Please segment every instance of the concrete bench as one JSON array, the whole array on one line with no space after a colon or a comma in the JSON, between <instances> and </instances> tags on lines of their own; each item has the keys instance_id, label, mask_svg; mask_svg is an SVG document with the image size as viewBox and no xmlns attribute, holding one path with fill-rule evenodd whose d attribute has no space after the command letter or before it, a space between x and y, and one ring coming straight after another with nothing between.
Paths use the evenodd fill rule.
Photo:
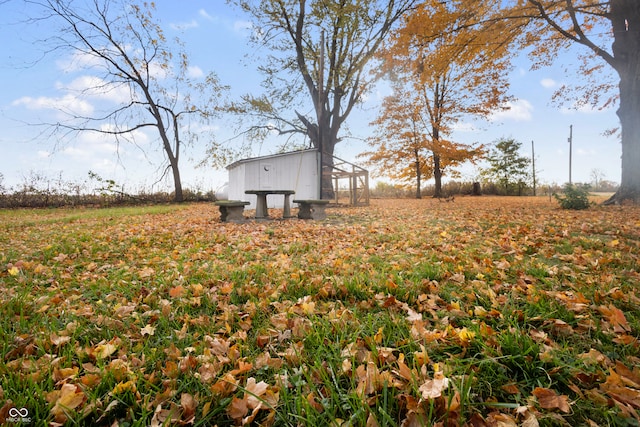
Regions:
<instances>
[{"instance_id":1,"label":"concrete bench","mask_svg":"<svg viewBox=\"0 0 640 427\"><path fill-rule=\"evenodd\" d=\"M307 200L293 200L293 202L298 204L299 206L298 218L303 219L324 220L326 217L325 208L329 201L327 200L305 199Z\"/></svg>"},{"instance_id":2,"label":"concrete bench","mask_svg":"<svg viewBox=\"0 0 640 427\"><path fill-rule=\"evenodd\" d=\"M222 222L228 222L241 223L245 221L245 218L243 214L244 210L244 207L251 203L246 201L232 200L222 200L214 202L215 205L219 207Z\"/></svg>"}]
</instances>

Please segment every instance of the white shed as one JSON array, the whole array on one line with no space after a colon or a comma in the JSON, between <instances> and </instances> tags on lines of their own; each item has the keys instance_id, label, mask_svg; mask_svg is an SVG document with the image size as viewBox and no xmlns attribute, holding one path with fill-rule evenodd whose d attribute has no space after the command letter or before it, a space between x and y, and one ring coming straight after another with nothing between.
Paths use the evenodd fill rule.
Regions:
<instances>
[{"instance_id":1,"label":"white shed","mask_svg":"<svg viewBox=\"0 0 640 427\"><path fill-rule=\"evenodd\" d=\"M256 204L256 196L245 194L246 190L294 190L296 194L289 199L320 199L319 162L318 150L312 149L303 150L240 160L227 166L229 176L228 199L250 201L249 209L254 209ZM282 208L284 196L272 195L267 198L268 208Z\"/></svg>"}]
</instances>

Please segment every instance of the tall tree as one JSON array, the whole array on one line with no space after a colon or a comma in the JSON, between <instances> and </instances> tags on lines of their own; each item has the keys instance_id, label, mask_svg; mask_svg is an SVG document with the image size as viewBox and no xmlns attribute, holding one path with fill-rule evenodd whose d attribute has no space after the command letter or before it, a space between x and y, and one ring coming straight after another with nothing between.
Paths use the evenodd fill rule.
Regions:
<instances>
[{"instance_id":1,"label":"tall tree","mask_svg":"<svg viewBox=\"0 0 640 427\"><path fill-rule=\"evenodd\" d=\"M260 69L265 75L266 94L259 96L246 95L243 105L237 107L242 113L255 115L259 123L253 130L275 130L282 134L300 133L308 137L312 145L323 153L323 170L332 169L335 145L341 140L339 132L354 106L360 102L368 87L366 68L381 43L398 20L418 0L228 0L251 15L255 31L254 42L261 48L268 47L271 53ZM326 198L333 194L331 177L323 175L321 197Z\"/></svg>"},{"instance_id":2,"label":"tall tree","mask_svg":"<svg viewBox=\"0 0 640 427\"><path fill-rule=\"evenodd\" d=\"M436 183L434 197L442 197L442 177L446 175L455 175L455 168L467 161L473 161L483 154L483 146L473 147L466 144L455 143L439 133L434 134L428 109L429 103L423 98L424 92L403 91L401 85L395 85L394 94L384 99L379 117L370 124L378 127L375 136L368 139L368 143L374 150L359 155L368 159L369 163L378 166L386 176L406 182L415 182L415 198L421 198L422 182L427 179L434 178Z\"/></svg>"},{"instance_id":3,"label":"tall tree","mask_svg":"<svg viewBox=\"0 0 640 427\"><path fill-rule=\"evenodd\" d=\"M375 150L368 152L363 152L358 156L366 158L369 164L374 165L387 177L410 183L415 183L415 197L420 200L423 177L431 177L432 173L427 156L427 140L420 114L417 107L409 102L405 94L398 94L386 97L383 101L380 116L370 124L378 127L375 136L368 138L367 142ZM398 86L397 91L402 90Z\"/></svg>"},{"instance_id":4,"label":"tall tree","mask_svg":"<svg viewBox=\"0 0 640 427\"><path fill-rule=\"evenodd\" d=\"M576 72L582 76L607 76L603 64L608 64L617 74L617 90L610 92L607 80L584 85L581 93L584 100L601 107L607 106L614 102L619 102L617 113L619 118L622 153L621 160L621 184L618 191L605 203L620 203L627 200L640 204L640 2L636 0L512 0L507 10L501 10L502 17L508 17L515 21L527 20L534 25L527 33L527 40L536 47L534 53L542 63L547 63L562 52L562 48L571 44L580 45L586 48L580 65Z\"/></svg>"},{"instance_id":5,"label":"tall tree","mask_svg":"<svg viewBox=\"0 0 640 427\"><path fill-rule=\"evenodd\" d=\"M531 159L519 153L523 144L511 138L501 138L495 142L495 146L491 150L487 158L490 166L483 171L483 175L490 179L498 181L504 188L506 194L510 194L512 187L517 186L520 195L523 186L527 181L529 177L529 167Z\"/></svg>"},{"instance_id":6,"label":"tall tree","mask_svg":"<svg viewBox=\"0 0 640 427\"><path fill-rule=\"evenodd\" d=\"M485 117L495 110L502 109L508 100L506 74L510 69L509 60L511 55L508 47L515 36L504 32L505 24L499 21L488 21L481 25L477 23L481 17L490 17L495 6L493 1L478 2L460 1L446 2L431 0L422 3L404 19L403 23L380 52L384 72L393 80L396 92L392 97L402 96L405 100L402 104L388 102L385 107L397 108L404 105L408 125L413 126L414 118L419 118L420 132L425 134L425 146L431 157L430 174L435 180L435 197L442 197L442 178L446 167L456 165L466 160L472 160L482 153L481 147L464 146L449 139L456 123L464 117ZM395 120L388 108L383 108L380 121Z\"/></svg>"},{"instance_id":7,"label":"tall tree","mask_svg":"<svg viewBox=\"0 0 640 427\"><path fill-rule=\"evenodd\" d=\"M101 74L92 79L92 86L84 88L83 93L95 95L125 89L130 98L122 104L109 106L104 114L87 117L75 111L64 111L70 116L68 120L54 124L54 131L65 137L78 132L96 132L112 136L119 142L123 140L135 143L135 133L146 128L153 128L157 133L159 143L167 159L165 173L170 170L173 178L175 201L184 201L179 165L181 150L186 141L184 133L189 133L186 118L195 116L205 120L215 115L216 99L224 88L213 73L197 88L188 78L188 58L177 43L167 41L161 27L153 18L154 4L113 0L25 0L33 5L42 8L47 25L54 20L58 25L52 28L54 34L45 41L53 53L63 49L71 51L74 56L83 58L82 63L94 65L86 72L98 70ZM198 107L189 93L206 91L212 96L203 103L204 107Z\"/></svg>"}]
</instances>

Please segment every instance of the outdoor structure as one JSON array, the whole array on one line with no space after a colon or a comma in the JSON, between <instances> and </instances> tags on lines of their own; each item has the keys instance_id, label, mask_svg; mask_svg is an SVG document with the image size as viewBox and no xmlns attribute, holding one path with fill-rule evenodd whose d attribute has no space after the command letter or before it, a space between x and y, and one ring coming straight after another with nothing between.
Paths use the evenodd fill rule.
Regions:
<instances>
[{"instance_id":1,"label":"outdoor structure","mask_svg":"<svg viewBox=\"0 0 640 427\"><path fill-rule=\"evenodd\" d=\"M257 195L245 194L245 191L260 190L294 190L296 198L319 199L318 152L311 149L239 160L227 166L229 177L228 196L229 200L242 200L250 202L249 209L256 209ZM283 207L284 196L270 196L267 200L268 208Z\"/></svg>"},{"instance_id":2,"label":"outdoor structure","mask_svg":"<svg viewBox=\"0 0 640 427\"><path fill-rule=\"evenodd\" d=\"M228 200L240 200L250 202L248 209L256 209L257 196L253 194L246 194L246 191L285 190L293 190L296 194L290 199L320 199L320 159L319 152L315 149L302 150L239 160L227 166L229 175L228 194ZM337 191L340 179L349 179L350 204L368 204L368 171L348 162L334 158L334 170L324 172L331 175L334 181L334 187ZM272 195L267 198L268 208L283 208L284 196Z\"/></svg>"},{"instance_id":3,"label":"outdoor structure","mask_svg":"<svg viewBox=\"0 0 640 427\"><path fill-rule=\"evenodd\" d=\"M369 184L369 174L367 170L359 166L334 156L333 166L333 170L325 173L330 175L333 181L333 185L335 192L335 204L340 203L340 194L346 190L349 201L349 205L356 206L361 205L368 206L370 201ZM342 185L347 180L347 186Z\"/></svg>"}]
</instances>

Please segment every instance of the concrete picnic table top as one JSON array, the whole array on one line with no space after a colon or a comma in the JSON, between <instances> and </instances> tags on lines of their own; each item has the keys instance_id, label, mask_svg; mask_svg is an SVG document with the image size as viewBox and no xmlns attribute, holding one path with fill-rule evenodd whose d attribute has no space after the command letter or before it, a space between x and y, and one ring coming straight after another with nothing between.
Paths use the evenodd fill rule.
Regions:
<instances>
[{"instance_id":1,"label":"concrete picnic table top","mask_svg":"<svg viewBox=\"0 0 640 427\"><path fill-rule=\"evenodd\" d=\"M276 190L268 189L266 190L247 190L246 189L245 194L266 194L264 195L273 194L277 194L290 195L295 194L295 190Z\"/></svg>"},{"instance_id":2,"label":"concrete picnic table top","mask_svg":"<svg viewBox=\"0 0 640 427\"><path fill-rule=\"evenodd\" d=\"M291 218L289 196L295 194L295 190L269 189L267 190L246 190L244 194L252 194L257 196L256 209L256 218L259 219L268 218L267 202L266 201L267 195L284 195L283 218Z\"/></svg>"}]
</instances>

